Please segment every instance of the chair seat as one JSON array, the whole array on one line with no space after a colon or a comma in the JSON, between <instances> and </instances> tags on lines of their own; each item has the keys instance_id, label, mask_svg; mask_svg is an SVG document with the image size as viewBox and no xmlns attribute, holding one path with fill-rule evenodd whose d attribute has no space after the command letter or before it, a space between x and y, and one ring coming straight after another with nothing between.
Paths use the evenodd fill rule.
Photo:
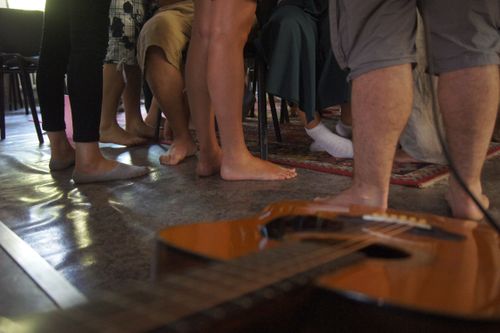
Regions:
<instances>
[{"instance_id":1,"label":"chair seat","mask_svg":"<svg viewBox=\"0 0 500 333\"><path fill-rule=\"evenodd\" d=\"M5 139L5 116L4 103L3 74L11 74L18 75L20 79L24 98L31 111L36 131L40 144L44 142L43 136L38 118L33 88L30 74L34 73L37 71L39 60L38 56L23 56L17 53L0 53L0 78L1 82L0 97L0 139ZM29 112L27 107L26 112Z\"/></svg>"},{"instance_id":2,"label":"chair seat","mask_svg":"<svg viewBox=\"0 0 500 333\"><path fill-rule=\"evenodd\" d=\"M20 70L22 65L28 71L33 71L37 69L39 61L39 56L33 56L28 57L18 54L10 54L4 53L0 54L2 66L1 69L5 71L16 71Z\"/></svg>"},{"instance_id":3,"label":"chair seat","mask_svg":"<svg viewBox=\"0 0 500 333\"><path fill-rule=\"evenodd\" d=\"M5 139L5 133L4 86L4 74L16 77L18 77L21 84L21 92L24 98L26 108L28 113L28 104L31 111L39 142L43 143L43 137L37 113L32 81L31 74L35 73L38 67L38 57L34 56L38 54L42 37L42 32L44 13L40 11L21 10L8 8L0 8L0 51L0 139Z\"/></svg>"}]
</instances>

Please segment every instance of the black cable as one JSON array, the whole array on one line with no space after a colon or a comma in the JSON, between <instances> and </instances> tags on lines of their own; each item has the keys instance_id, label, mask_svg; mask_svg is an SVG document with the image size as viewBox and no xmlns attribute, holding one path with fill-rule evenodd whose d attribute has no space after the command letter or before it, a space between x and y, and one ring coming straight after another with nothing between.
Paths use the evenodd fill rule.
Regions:
<instances>
[{"instance_id":1,"label":"black cable","mask_svg":"<svg viewBox=\"0 0 500 333\"><path fill-rule=\"evenodd\" d=\"M449 168L451 172L461 187L474 202L484 215L488 223L500 234L500 224L481 203L468 187L457 171L449 153L448 147L444 138L440 130L440 126L438 121L439 117L438 110L437 99L434 87L433 77L434 73L434 66L431 58L430 37L430 30L429 21L427 16L427 12L424 8L421 12L424 25L426 56L428 69L428 78L430 83L432 100L432 109L435 127L440 143L442 146L445 158L448 162Z\"/></svg>"}]
</instances>

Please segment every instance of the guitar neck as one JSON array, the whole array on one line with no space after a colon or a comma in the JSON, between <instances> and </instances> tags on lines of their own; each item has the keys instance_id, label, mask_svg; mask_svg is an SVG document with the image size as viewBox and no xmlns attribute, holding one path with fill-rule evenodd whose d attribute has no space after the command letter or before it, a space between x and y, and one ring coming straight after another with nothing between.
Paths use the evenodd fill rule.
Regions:
<instances>
[{"instance_id":1,"label":"guitar neck","mask_svg":"<svg viewBox=\"0 0 500 333\"><path fill-rule=\"evenodd\" d=\"M134 332L145 332L160 329L164 331L198 331L203 326L210 326L214 322L224 320L231 312L247 310L262 301L269 301L307 284L312 278L320 274L348 264L361 257L353 253L352 248L332 250L332 247L308 242L294 242L264 252L239 258L231 261L212 264L169 276L156 285L134 284L119 294L97 293L91 302L68 310L25 318L18 322L21 326L36 327L37 332Z\"/></svg>"}]
</instances>

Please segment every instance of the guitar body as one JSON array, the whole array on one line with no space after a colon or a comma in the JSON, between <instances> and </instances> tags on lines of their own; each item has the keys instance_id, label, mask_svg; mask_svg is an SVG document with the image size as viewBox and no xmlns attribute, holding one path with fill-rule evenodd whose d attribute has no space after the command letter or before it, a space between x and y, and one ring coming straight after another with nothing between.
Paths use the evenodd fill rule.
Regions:
<instances>
[{"instance_id":1,"label":"guitar body","mask_svg":"<svg viewBox=\"0 0 500 333\"><path fill-rule=\"evenodd\" d=\"M132 283L118 293L98 292L89 296L89 302L73 308L12 319L14 332L52 333L57 332L115 332L119 333L162 332L276 333L361 332L500 332L500 251L498 234L487 225L429 215L390 211L383 213L361 209L341 210L313 202L290 201L270 205L260 214L250 218L170 227L160 232L158 236L155 267L157 283Z\"/></svg>"},{"instance_id":2,"label":"guitar body","mask_svg":"<svg viewBox=\"0 0 500 333\"><path fill-rule=\"evenodd\" d=\"M300 312L301 327L294 326L294 330L306 332L356 331L372 330L384 332L441 332L445 331L462 332L490 331L500 333L500 248L499 235L487 225L430 215L389 211L389 215L363 210L340 211L315 202L290 201L270 205L261 214L247 219L196 224L171 227L159 233L156 266L158 276L174 271L215 262L227 262L297 243L309 243L323 248L322 253L339 253L338 259L356 255L356 260L330 271L326 270L312 278L307 294L293 311ZM297 256L297 263L309 261ZM270 272L275 270L275 264L269 267ZM318 259L313 256L310 262Z\"/></svg>"}]
</instances>

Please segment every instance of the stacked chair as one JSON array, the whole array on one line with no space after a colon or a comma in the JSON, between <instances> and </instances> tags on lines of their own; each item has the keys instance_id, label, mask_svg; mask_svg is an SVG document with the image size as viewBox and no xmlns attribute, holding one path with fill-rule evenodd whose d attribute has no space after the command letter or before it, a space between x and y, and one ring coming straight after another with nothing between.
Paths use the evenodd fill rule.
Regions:
<instances>
[{"instance_id":1,"label":"stacked chair","mask_svg":"<svg viewBox=\"0 0 500 333\"><path fill-rule=\"evenodd\" d=\"M32 79L32 75L36 72L38 65L38 58L42 34L43 18L43 12L39 11L28 11L4 8L0 8L0 45L0 133L2 141L6 137L5 110L5 76L10 76L9 84L21 82L21 92L26 106L31 112L37 136L41 145L44 142L40 122L38 117ZM10 87L15 91L19 87Z\"/></svg>"}]
</instances>

